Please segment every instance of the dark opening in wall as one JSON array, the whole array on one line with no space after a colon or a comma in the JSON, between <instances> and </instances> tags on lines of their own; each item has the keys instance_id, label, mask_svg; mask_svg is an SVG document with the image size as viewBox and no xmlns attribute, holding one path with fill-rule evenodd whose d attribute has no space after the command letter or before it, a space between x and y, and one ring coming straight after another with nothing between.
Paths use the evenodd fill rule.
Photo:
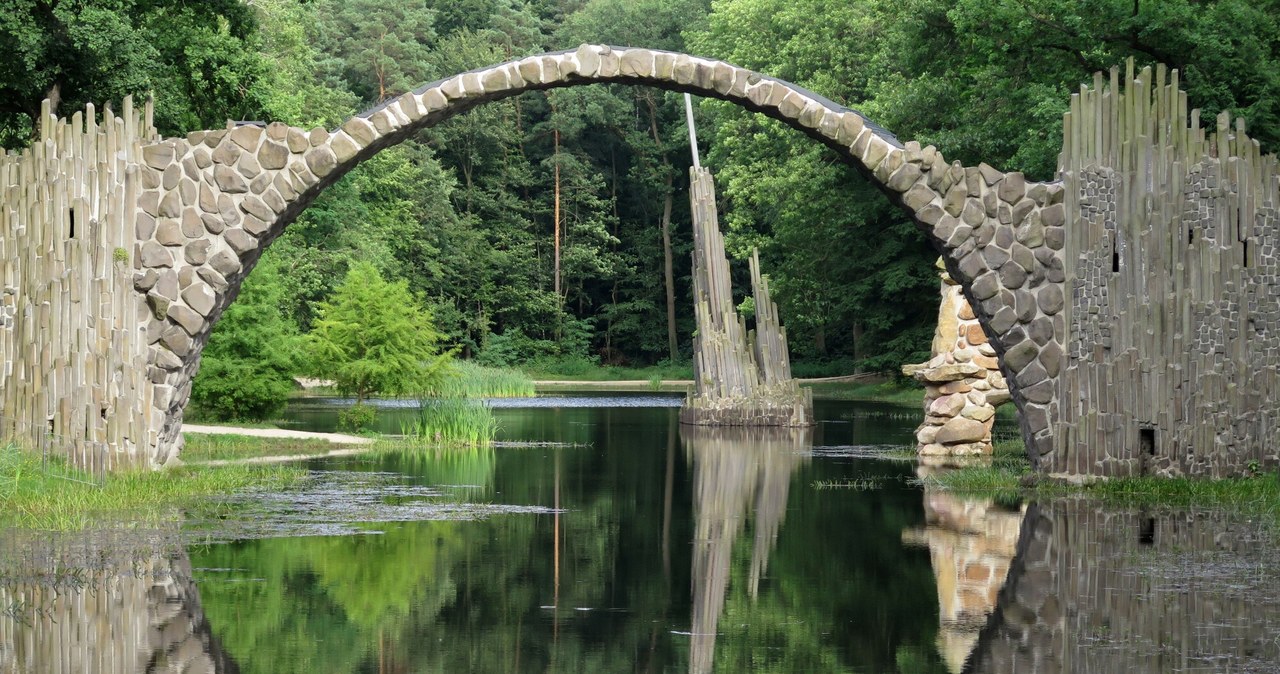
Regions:
<instances>
[{"instance_id":1,"label":"dark opening in wall","mask_svg":"<svg viewBox=\"0 0 1280 674\"><path fill-rule=\"evenodd\" d=\"M1188 227L1187 232L1187 240L1188 244L1194 243L1195 237L1194 227Z\"/></svg>"},{"instance_id":2,"label":"dark opening in wall","mask_svg":"<svg viewBox=\"0 0 1280 674\"><path fill-rule=\"evenodd\" d=\"M1156 448L1155 428L1141 428L1139 431L1139 444L1140 452L1143 457L1154 457Z\"/></svg>"},{"instance_id":3,"label":"dark opening in wall","mask_svg":"<svg viewBox=\"0 0 1280 674\"><path fill-rule=\"evenodd\" d=\"M1250 264L1249 263L1250 260L1249 255L1249 242L1247 239L1242 242L1243 249L1242 256L1243 264L1243 268L1249 268Z\"/></svg>"},{"instance_id":4,"label":"dark opening in wall","mask_svg":"<svg viewBox=\"0 0 1280 674\"><path fill-rule=\"evenodd\" d=\"M1140 545L1154 545L1155 539L1155 519L1149 517L1142 520L1140 524L1139 541Z\"/></svg>"},{"instance_id":5,"label":"dark opening in wall","mask_svg":"<svg viewBox=\"0 0 1280 674\"><path fill-rule=\"evenodd\" d=\"M76 238L76 222L74 210L69 210L69 232L68 237L72 239Z\"/></svg>"},{"instance_id":6,"label":"dark opening in wall","mask_svg":"<svg viewBox=\"0 0 1280 674\"><path fill-rule=\"evenodd\" d=\"M1120 254L1118 248L1113 248L1112 263L1112 272L1116 273L1120 271Z\"/></svg>"}]
</instances>

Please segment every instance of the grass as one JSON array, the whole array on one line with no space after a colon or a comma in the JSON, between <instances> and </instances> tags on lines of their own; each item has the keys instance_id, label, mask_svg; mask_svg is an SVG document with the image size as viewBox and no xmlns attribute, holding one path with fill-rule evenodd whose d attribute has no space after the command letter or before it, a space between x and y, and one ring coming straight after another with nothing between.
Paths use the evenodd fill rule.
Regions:
<instances>
[{"instance_id":1,"label":"grass","mask_svg":"<svg viewBox=\"0 0 1280 674\"><path fill-rule=\"evenodd\" d=\"M913 382L892 379L886 381L866 383L822 382L803 385L812 389L815 399L866 401L884 402L907 405L922 405L924 397L924 387Z\"/></svg>"},{"instance_id":2,"label":"grass","mask_svg":"<svg viewBox=\"0 0 1280 674\"><path fill-rule=\"evenodd\" d=\"M213 468L184 467L162 471L128 471L109 474L96 485L92 477L56 461L43 468L39 457L27 452L12 444L0 445L0 526L42 530L78 530L106 521L128 520L132 522L162 519L176 508L194 504L204 497L256 488L279 489L303 479L306 471L279 467L240 466Z\"/></svg>"},{"instance_id":3,"label":"grass","mask_svg":"<svg viewBox=\"0 0 1280 674\"><path fill-rule=\"evenodd\" d=\"M641 367L611 366L600 365L584 359L565 359L552 361L540 361L524 365L520 368L531 378L537 380L555 380L600 382L611 381L649 381L656 377L661 380L688 380L693 378L693 371L691 362L665 363Z\"/></svg>"},{"instance_id":4,"label":"grass","mask_svg":"<svg viewBox=\"0 0 1280 674\"><path fill-rule=\"evenodd\" d=\"M190 462L224 460L231 460L250 457L288 456L302 454L324 454L340 446L325 439L309 438L275 438L248 436L229 434L184 434L185 442L181 455L183 461Z\"/></svg>"},{"instance_id":5,"label":"grass","mask_svg":"<svg viewBox=\"0 0 1280 674\"><path fill-rule=\"evenodd\" d=\"M470 361L455 361L450 367L452 372L439 387L438 395L442 398L534 397L535 393L533 380L522 371L503 368L486 367Z\"/></svg>"},{"instance_id":6,"label":"grass","mask_svg":"<svg viewBox=\"0 0 1280 674\"><path fill-rule=\"evenodd\" d=\"M1042 479L1032 471L1020 437L1002 437L998 434L995 441L993 457L989 465L963 467L937 473L920 479L920 483L960 493L990 496L1001 501L1048 497L1085 496L1113 506L1128 507L1198 507L1230 510L1269 519L1280 526L1280 474L1260 474L1242 478L1212 479L1185 477L1168 478L1144 476L1115 478L1078 484Z\"/></svg>"},{"instance_id":7,"label":"grass","mask_svg":"<svg viewBox=\"0 0 1280 674\"><path fill-rule=\"evenodd\" d=\"M497 423L492 411L480 402L463 398L423 399L417 419L402 426L402 433L406 436L429 443L459 445L485 445L492 441L497 431Z\"/></svg>"}]
</instances>

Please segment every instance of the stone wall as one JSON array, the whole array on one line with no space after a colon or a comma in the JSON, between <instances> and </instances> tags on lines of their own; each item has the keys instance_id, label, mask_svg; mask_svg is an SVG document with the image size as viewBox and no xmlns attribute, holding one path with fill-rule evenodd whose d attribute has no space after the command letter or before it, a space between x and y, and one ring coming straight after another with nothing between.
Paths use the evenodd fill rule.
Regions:
<instances>
[{"instance_id":1,"label":"stone wall","mask_svg":"<svg viewBox=\"0 0 1280 674\"><path fill-rule=\"evenodd\" d=\"M1233 128L1225 111L1211 134L1199 127L1199 111L1189 111L1185 93L1178 90L1178 72L1146 68L1136 74L1131 60L1122 78L1118 68L1072 97L1059 171L1067 191L1065 218L1068 301L1064 309L1068 339L1059 386L1065 391L1051 417L1056 431L1048 471L1116 475L1147 474L1224 476L1280 467L1280 258L1276 255L1280 236L1280 168L1274 155L1263 157L1239 119ZM1021 378L1027 371L1017 358L1011 365Z\"/></svg>"},{"instance_id":2,"label":"stone wall","mask_svg":"<svg viewBox=\"0 0 1280 674\"><path fill-rule=\"evenodd\" d=\"M1000 371L996 353L958 284L943 270L941 274L941 300L930 360L925 363L903 366L903 372L925 386L923 407L926 417L916 432L918 454L925 456L961 456L990 455L993 451L991 433L997 407L1010 400L1007 383Z\"/></svg>"},{"instance_id":3,"label":"stone wall","mask_svg":"<svg viewBox=\"0 0 1280 674\"><path fill-rule=\"evenodd\" d=\"M70 457L78 466L96 471L146 464L148 450L158 444L168 404L156 405L153 379L148 377L149 352L140 305L130 277L137 263L134 226L142 183L139 165L145 146L159 140L151 122L151 102L138 111L127 98L119 118L108 108L100 118L92 105L69 120L50 117L47 103L39 131L40 141L20 153L0 154L0 442L14 438L36 449L49 449Z\"/></svg>"}]
</instances>

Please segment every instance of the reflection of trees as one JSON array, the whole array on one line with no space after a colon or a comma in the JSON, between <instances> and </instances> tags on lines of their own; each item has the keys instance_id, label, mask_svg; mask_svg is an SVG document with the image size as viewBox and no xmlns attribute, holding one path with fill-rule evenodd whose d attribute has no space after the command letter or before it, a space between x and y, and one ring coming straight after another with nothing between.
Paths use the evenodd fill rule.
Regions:
<instances>
[{"instance_id":1,"label":"reflection of trees","mask_svg":"<svg viewBox=\"0 0 1280 674\"><path fill-rule=\"evenodd\" d=\"M19 542L20 555L4 559L0 585L0 672L7 674L54 672L119 672L123 674L162 672L188 672L192 674L233 674L240 671L209 630L187 556L178 545L155 540L51 540ZM13 555L15 540L2 541L8 555Z\"/></svg>"},{"instance_id":2,"label":"reflection of trees","mask_svg":"<svg viewBox=\"0 0 1280 674\"><path fill-rule=\"evenodd\" d=\"M711 671L718 623L729 582L734 542L744 526L746 517L754 511L754 544L750 569L749 592L754 600L785 512L792 471L805 455L801 453L811 445L809 429L775 428L722 428L682 426L681 437L694 467L694 491L695 531L693 561L693 611L689 670L698 674Z\"/></svg>"}]
</instances>

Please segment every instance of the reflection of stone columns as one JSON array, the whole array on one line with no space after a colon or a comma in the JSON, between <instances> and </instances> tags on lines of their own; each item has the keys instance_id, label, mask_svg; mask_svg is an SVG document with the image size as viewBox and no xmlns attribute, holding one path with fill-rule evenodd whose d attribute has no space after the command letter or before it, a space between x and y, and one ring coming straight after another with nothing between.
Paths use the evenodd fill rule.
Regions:
<instances>
[{"instance_id":1,"label":"reflection of stone columns","mask_svg":"<svg viewBox=\"0 0 1280 674\"><path fill-rule=\"evenodd\" d=\"M998 592L1006 577L1016 549L1023 513L999 508L989 499L962 497L940 489L926 487L924 498L926 526L922 529L904 532L904 540L928 546L936 579L940 611L940 629L937 643L939 651L951 672L958 674L977 641L980 631L996 604Z\"/></svg>"},{"instance_id":2,"label":"reflection of stone columns","mask_svg":"<svg viewBox=\"0 0 1280 674\"><path fill-rule=\"evenodd\" d=\"M984 629L965 669L966 673L1077 672L1163 673L1280 672L1280 582L1280 559L1274 554L1275 536L1260 522L1220 513L1114 511L1084 500L1063 500L1027 507L1016 557L990 620Z\"/></svg>"},{"instance_id":3,"label":"reflection of stone columns","mask_svg":"<svg viewBox=\"0 0 1280 674\"><path fill-rule=\"evenodd\" d=\"M712 670L718 619L723 608L730 575L733 544L742 529L746 517L755 506L754 541L749 592L754 597L785 514L788 490L792 471L805 458L803 452L811 447L810 430L798 428L716 428L681 426L681 438L694 465L694 491L695 531L692 578L693 604L689 671L698 674Z\"/></svg>"},{"instance_id":4,"label":"reflection of stone columns","mask_svg":"<svg viewBox=\"0 0 1280 674\"><path fill-rule=\"evenodd\" d=\"M1010 399L1006 382L1000 372L995 352L958 285L944 271L940 271L942 282L938 323L931 349L932 358L926 363L904 366L903 372L924 384L926 391L924 403L925 420L917 430L918 452L925 455L979 455L992 453L991 432L996 407Z\"/></svg>"},{"instance_id":5,"label":"reflection of stone columns","mask_svg":"<svg viewBox=\"0 0 1280 674\"><path fill-rule=\"evenodd\" d=\"M177 547L161 552L154 548L143 552L128 553L106 562L77 554L77 561L47 555L47 550L27 557L31 563L6 564L0 575L0 674L65 674L91 672L130 674L137 672L230 673L240 671L214 640L205 620L186 553Z\"/></svg>"}]
</instances>

